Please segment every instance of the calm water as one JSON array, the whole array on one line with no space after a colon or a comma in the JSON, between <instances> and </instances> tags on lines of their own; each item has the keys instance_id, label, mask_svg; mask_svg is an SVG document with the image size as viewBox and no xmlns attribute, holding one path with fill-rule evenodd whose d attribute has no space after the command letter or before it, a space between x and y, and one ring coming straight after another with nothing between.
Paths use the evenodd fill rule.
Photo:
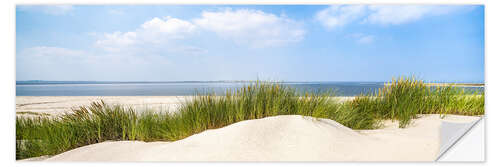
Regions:
<instances>
[{"instance_id":1,"label":"calm water","mask_svg":"<svg viewBox=\"0 0 500 167\"><path fill-rule=\"evenodd\" d=\"M184 96L193 95L197 92L214 92L217 94L223 94L229 88L239 88L251 83L219 82L132 82L49 82L45 81L37 82L23 82L21 81L16 83L16 95L19 96ZM297 82L282 83L297 89L302 92L306 91L311 92L334 90L337 95L344 96L353 96L378 90L378 88L383 87L384 82Z\"/></svg>"}]
</instances>

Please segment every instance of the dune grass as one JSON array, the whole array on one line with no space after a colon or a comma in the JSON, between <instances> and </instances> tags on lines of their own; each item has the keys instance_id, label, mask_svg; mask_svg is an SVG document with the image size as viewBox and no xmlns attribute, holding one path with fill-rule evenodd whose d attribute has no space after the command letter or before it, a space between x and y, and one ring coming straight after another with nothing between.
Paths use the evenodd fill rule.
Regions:
<instances>
[{"instance_id":1,"label":"dune grass","mask_svg":"<svg viewBox=\"0 0 500 167\"><path fill-rule=\"evenodd\" d=\"M415 118L420 114L440 114L443 116L447 114L464 115L484 115L484 93L479 91L465 89L460 87L444 86L431 87L426 85L423 81L410 77L400 77L387 84L376 92L368 95L359 95L351 102L357 106L354 108L361 108L364 112L373 113L379 119L386 119L399 120L399 125L402 129L409 124L411 119Z\"/></svg>"},{"instance_id":2,"label":"dune grass","mask_svg":"<svg viewBox=\"0 0 500 167\"><path fill-rule=\"evenodd\" d=\"M226 94L222 96L208 93L196 95L193 100L184 102L178 111L173 113L148 111L144 112L137 112L132 109L119 105L108 105L103 101L95 102L88 106L84 106L74 109L72 113L56 117L41 116L37 117L29 117L17 116L16 121L16 159L21 159L46 155L54 155L75 148L108 140L174 141L182 139L205 130L223 127L241 121L280 115L300 115L331 119L353 129L375 129L380 127L381 120L391 119L400 121L400 127L404 128L419 114L439 114L480 115L484 114L484 96L482 92L473 92L449 86L441 87L426 87L423 82L410 78L398 78L378 91L368 95L358 95L353 101L339 102L332 92L300 94L297 90L278 83L257 82L239 89L228 90Z\"/></svg>"}]
</instances>

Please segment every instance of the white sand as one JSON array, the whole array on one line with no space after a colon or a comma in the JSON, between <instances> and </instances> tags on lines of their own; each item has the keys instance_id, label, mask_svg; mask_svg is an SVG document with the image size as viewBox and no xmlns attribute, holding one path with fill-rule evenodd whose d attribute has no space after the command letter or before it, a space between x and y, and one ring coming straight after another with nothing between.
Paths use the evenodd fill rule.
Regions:
<instances>
[{"instance_id":1,"label":"white sand","mask_svg":"<svg viewBox=\"0 0 500 167\"><path fill-rule=\"evenodd\" d=\"M355 131L341 125L334 121L326 119L317 119L294 115L292 116L279 116L239 122L220 129L208 130L179 141L171 142L152 142L148 143L136 141L111 141L82 147L45 159L49 161L435 161L439 150L439 144L440 125L442 121L466 122L478 119L478 117L458 116L449 116L441 120L438 115L427 115L415 120L412 125L404 129L397 128L397 122L386 122L387 127L376 130L365 130Z\"/></svg>"},{"instance_id":2,"label":"white sand","mask_svg":"<svg viewBox=\"0 0 500 167\"><path fill-rule=\"evenodd\" d=\"M385 121L385 128L374 130L363 130L355 131L341 125L334 121L326 119L316 119L300 116L279 116L239 122L220 129L208 130L203 132L175 142L151 142L147 143L138 141L110 141L82 147L51 157L38 157L30 160L67 161L432 161L437 158L440 147L440 133L442 121L461 123L476 121L479 117L461 116L448 116L442 119L437 115L426 115L416 120L408 127L403 129L399 128L397 122ZM179 107L181 102L192 99L192 97L180 96L105 96L101 97L91 96L17 96L16 101L16 112L30 112L45 113L56 115L66 112L70 112L71 108L83 105L87 105L96 100L102 99L111 104L124 104L140 110L149 109L174 111ZM343 97L339 100L349 100L353 97Z\"/></svg>"},{"instance_id":3,"label":"white sand","mask_svg":"<svg viewBox=\"0 0 500 167\"><path fill-rule=\"evenodd\" d=\"M44 113L54 115L70 112L72 108L80 106L86 106L91 104L92 102L102 100L109 104L120 104L134 108L140 111L148 110L165 111L175 111L179 107L181 102L192 99L192 96L16 96L16 112L27 112Z\"/></svg>"}]
</instances>

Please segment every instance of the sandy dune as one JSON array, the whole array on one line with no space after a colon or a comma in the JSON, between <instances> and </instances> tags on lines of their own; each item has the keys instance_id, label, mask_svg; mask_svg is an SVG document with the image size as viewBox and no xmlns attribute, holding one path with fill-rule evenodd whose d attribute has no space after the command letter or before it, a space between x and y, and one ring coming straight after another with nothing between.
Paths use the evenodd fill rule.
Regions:
<instances>
[{"instance_id":1,"label":"sandy dune","mask_svg":"<svg viewBox=\"0 0 500 167\"><path fill-rule=\"evenodd\" d=\"M397 128L397 122L386 121L386 128L374 130L365 130L355 131L343 126L332 120L290 115L292 116L278 116L239 122L220 129L208 130L179 141L171 142L152 142L148 143L136 141L111 141L82 147L45 159L49 161L432 161L436 159L439 149L440 126L442 121L459 122L470 122L478 119L478 117L462 116L448 116L442 119L437 115L426 115L414 121L412 125L404 129Z\"/></svg>"},{"instance_id":2,"label":"sandy dune","mask_svg":"<svg viewBox=\"0 0 500 167\"><path fill-rule=\"evenodd\" d=\"M356 131L343 126L334 121L326 119L317 119L294 115L296 116L279 116L239 122L219 129L208 130L179 141L169 142L110 141L82 147L51 157L46 156L29 159L32 160L63 161L434 161L439 154L443 139L442 126L443 122L448 123L466 123L475 121L480 117L460 116L450 115L442 119L437 115L425 115L415 120L409 127L402 129L398 127L398 122L386 121L384 128L375 130L360 130ZM71 111L71 108L83 105L88 105L92 102L101 99L111 104L121 104L133 107L139 111L150 109L166 111L176 111L182 102L193 98L189 96L105 96L101 97L93 96L16 96L16 113L27 112L44 113L55 115ZM349 100L353 97L340 97L339 100Z\"/></svg>"}]
</instances>

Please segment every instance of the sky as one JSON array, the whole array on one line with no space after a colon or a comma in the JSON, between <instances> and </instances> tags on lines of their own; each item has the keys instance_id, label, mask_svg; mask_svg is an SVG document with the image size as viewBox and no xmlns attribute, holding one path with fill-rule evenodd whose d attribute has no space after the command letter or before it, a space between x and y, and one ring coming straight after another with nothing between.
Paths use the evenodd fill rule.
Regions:
<instances>
[{"instance_id":1,"label":"sky","mask_svg":"<svg viewBox=\"0 0 500 167\"><path fill-rule=\"evenodd\" d=\"M91 5L17 5L16 10L16 80L89 81L195 81L240 80L321 81L387 81L394 77L412 75L427 81L464 82L484 82L484 6L479 5L274 5Z\"/></svg>"}]
</instances>

